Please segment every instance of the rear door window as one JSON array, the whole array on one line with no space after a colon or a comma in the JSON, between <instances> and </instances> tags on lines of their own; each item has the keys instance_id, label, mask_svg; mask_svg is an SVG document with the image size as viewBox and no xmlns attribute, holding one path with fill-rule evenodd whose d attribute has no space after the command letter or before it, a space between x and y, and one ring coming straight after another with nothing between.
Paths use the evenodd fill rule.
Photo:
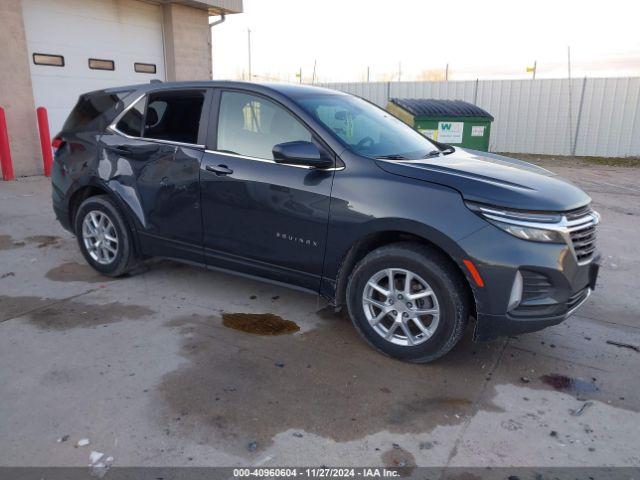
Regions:
<instances>
[{"instance_id":1,"label":"rear door window","mask_svg":"<svg viewBox=\"0 0 640 480\"><path fill-rule=\"evenodd\" d=\"M197 144L201 117L205 96L205 91L167 91L149 95L144 123L143 137L153 139L191 144Z\"/></svg>"}]
</instances>

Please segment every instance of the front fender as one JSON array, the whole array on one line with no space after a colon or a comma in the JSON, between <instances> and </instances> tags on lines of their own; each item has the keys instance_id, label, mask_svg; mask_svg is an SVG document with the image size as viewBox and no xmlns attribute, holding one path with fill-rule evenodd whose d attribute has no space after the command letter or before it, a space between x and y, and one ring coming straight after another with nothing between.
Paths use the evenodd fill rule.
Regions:
<instances>
[{"instance_id":1,"label":"front fender","mask_svg":"<svg viewBox=\"0 0 640 480\"><path fill-rule=\"evenodd\" d=\"M460 240L485 227L486 222L469 210L465 205L460 193L449 187L399 176L381 170L370 160L365 160L355 157L346 159L347 169L336 172L332 194L323 277L323 295L331 299L335 296L337 281L352 267L346 260L356 245L366 242L367 237L385 235L393 238L400 234L409 234L434 245L450 257L469 278L462 261L466 254L459 244ZM371 242L371 248L376 248L381 243Z\"/></svg>"}]
</instances>

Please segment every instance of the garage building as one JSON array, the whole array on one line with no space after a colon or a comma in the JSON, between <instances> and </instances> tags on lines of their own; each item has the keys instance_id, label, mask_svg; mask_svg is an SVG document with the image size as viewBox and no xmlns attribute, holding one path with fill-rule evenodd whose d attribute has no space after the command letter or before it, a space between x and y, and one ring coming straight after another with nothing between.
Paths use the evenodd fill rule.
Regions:
<instances>
[{"instance_id":1,"label":"garage building","mask_svg":"<svg viewBox=\"0 0 640 480\"><path fill-rule=\"evenodd\" d=\"M212 79L210 15L224 15L242 12L242 0L163 0L1 0L0 5L0 52L0 106L4 108L7 121L14 171L17 176L42 173L42 158L39 144L35 109L41 106L47 109L51 134L57 133L81 93L106 87L148 82L154 79L165 81Z\"/></svg>"}]
</instances>

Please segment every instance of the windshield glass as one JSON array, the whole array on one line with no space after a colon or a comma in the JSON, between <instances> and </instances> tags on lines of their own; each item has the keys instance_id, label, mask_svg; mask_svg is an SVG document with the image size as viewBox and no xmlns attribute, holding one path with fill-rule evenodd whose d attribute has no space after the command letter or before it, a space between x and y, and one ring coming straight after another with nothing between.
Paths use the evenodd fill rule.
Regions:
<instances>
[{"instance_id":1,"label":"windshield glass","mask_svg":"<svg viewBox=\"0 0 640 480\"><path fill-rule=\"evenodd\" d=\"M354 152L368 157L377 158L385 157L395 159L418 159L427 156L438 149L433 143L413 129L384 110L368 102L354 96L333 94L321 94L299 98L298 103L309 113L328 128L345 146Z\"/></svg>"}]
</instances>

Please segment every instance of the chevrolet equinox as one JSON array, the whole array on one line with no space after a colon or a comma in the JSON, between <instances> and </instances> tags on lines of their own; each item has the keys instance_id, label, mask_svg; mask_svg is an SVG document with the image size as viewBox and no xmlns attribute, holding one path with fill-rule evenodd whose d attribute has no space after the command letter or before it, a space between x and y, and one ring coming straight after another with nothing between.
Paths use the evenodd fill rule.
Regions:
<instances>
[{"instance_id":1,"label":"chevrolet equinox","mask_svg":"<svg viewBox=\"0 0 640 480\"><path fill-rule=\"evenodd\" d=\"M158 83L101 90L82 95L54 141L53 207L60 224L76 235L80 250L90 265L105 276L121 276L148 257L164 257L255 277L320 294L336 307L345 305L355 328L372 347L388 355L411 362L429 362L447 353L460 339L471 316L475 318L474 338L480 341L537 330L563 321L585 301L596 284L599 257L595 245L598 214L590 207L590 198L582 190L534 165L497 155L460 148L432 141L382 109L362 99L331 90L307 86L210 82Z\"/></svg>"}]
</instances>

